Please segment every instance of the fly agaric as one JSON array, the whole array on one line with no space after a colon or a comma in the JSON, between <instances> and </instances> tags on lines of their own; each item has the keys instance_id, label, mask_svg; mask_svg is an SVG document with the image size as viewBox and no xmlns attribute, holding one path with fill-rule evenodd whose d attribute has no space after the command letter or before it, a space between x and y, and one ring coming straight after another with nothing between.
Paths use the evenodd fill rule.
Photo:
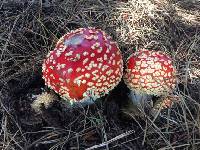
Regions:
<instances>
[{"instance_id":1,"label":"fly agaric","mask_svg":"<svg viewBox=\"0 0 200 150\"><path fill-rule=\"evenodd\" d=\"M130 90L131 90L130 97L134 105L143 105L147 99L151 99L153 95L156 96L166 96L173 92L172 91L176 85L175 68L173 67L171 58L167 55L160 51L149 50L145 49L142 49L134 53L127 59L126 68L124 76L124 81ZM169 104L169 101L167 101L166 104ZM166 106L161 106L164 107Z\"/></svg>"},{"instance_id":2,"label":"fly agaric","mask_svg":"<svg viewBox=\"0 0 200 150\"><path fill-rule=\"evenodd\" d=\"M111 37L109 36L103 31L99 29L88 27L90 28L81 28L72 31L66 34L59 39L54 50L50 51L43 63L42 69L43 77L47 86L52 89L64 99L69 101L73 104L75 102L86 102L90 99L95 100L100 97L105 95L117 85L120 81L122 77L123 69L123 62L121 53L116 42L112 41Z\"/></svg>"}]
</instances>

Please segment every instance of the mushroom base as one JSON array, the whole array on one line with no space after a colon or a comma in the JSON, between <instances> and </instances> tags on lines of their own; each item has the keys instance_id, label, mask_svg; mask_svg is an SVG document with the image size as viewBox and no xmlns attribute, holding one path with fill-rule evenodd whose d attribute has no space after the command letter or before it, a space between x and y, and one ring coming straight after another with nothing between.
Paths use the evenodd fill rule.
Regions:
<instances>
[{"instance_id":1,"label":"mushroom base","mask_svg":"<svg viewBox=\"0 0 200 150\"><path fill-rule=\"evenodd\" d=\"M144 108L149 107L153 106L152 105L152 97L153 97L152 95L148 95L143 93L139 93L135 91L132 91L132 89L128 95L130 101L133 106L134 106L141 111L144 112Z\"/></svg>"},{"instance_id":2,"label":"mushroom base","mask_svg":"<svg viewBox=\"0 0 200 150\"><path fill-rule=\"evenodd\" d=\"M88 97L83 100L79 101L71 101L63 97L62 96L63 99L69 103L70 103L71 108L72 107L76 107L74 108L79 107L85 107L85 106L94 104L96 99L92 98L93 97Z\"/></svg>"}]
</instances>

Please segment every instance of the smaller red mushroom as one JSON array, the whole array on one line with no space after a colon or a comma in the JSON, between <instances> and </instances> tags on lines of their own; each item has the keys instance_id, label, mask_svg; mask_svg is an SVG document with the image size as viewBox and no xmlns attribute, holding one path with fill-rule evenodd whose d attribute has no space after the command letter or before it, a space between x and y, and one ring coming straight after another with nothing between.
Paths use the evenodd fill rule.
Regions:
<instances>
[{"instance_id":1,"label":"smaller red mushroom","mask_svg":"<svg viewBox=\"0 0 200 150\"><path fill-rule=\"evenodd\" d=\"M172 92L175 87L176 83L176 79L175 74L176 72L174 67L173 66L172 61L170 57L164 53L160 51L149 50L145 49L142 49L132 54L128 59L126 64L126 68L124 76L124 81L131 91L131 98L132 102L136 105L138 105L142 103L145 103L146 99L151 99L151 95L158 96L163 96L168 95ZM169 100L168 102L165 104L169 104Z\"/></svg>"},{"instance_id":2,"label":"smaller red mushroom","mask_svg":"<svg viewBox=\"0 0 200 150\"><path fill-rule=\"evenodd\" d=\"M43 77L47 86L52 89L64 99L71 102L73 104L77 102L82 102L80 103L89 102L95 100L98 98L103 96L113 89L121 80L123 71L123 65L122 56L119 48L116 42L112 41L111 37L107 35L104 31L94 28L79 28L68 33L61 37L57 43L55 49L49 53L44 61L42 69Z\"/></svg>"}]
</instances>

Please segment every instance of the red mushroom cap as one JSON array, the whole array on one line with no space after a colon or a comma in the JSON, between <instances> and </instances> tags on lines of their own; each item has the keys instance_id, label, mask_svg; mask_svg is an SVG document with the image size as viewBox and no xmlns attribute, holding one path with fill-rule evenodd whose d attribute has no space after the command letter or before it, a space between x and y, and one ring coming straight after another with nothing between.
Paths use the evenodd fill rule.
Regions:
<instances>
[{"instance_id":1,"label":"red mushroom cap","mask_svg":"<svg viewBox=\"0 0 200 150\"><path fill-rule=\"evenodd\" d=\"M174 67L173 67L171 58L162 52L158 51L142 49L136 52L129 57L127 61L125 74L124 76L124 80L127 85L130 89L135 91L139 93L143 93L151 95L155 95L158 96L166 94L172 91L172 90L175 86L176 82L175 71Z\"/></svg>"},{"instance_id":2,"label":"red mushroom cap","mask_svg":"<svg viewBox=\"0 0 200 150\"><path fill-rule=\"evenodd\" d=\"M60 38L57 44L55 49L49 53L44 61L43 66L43 76L46 85L52 89L62 97L72 102L77 101L82 101L90 96L94 99L98 98L105 95L117 85L120 81L122 77L123 67L123 63L121 53L116 43L112 41L110 36L107 36L105 32L101 31L100 29L90 28L81 28L68 33Z\"/></svg>"}]
</instances>

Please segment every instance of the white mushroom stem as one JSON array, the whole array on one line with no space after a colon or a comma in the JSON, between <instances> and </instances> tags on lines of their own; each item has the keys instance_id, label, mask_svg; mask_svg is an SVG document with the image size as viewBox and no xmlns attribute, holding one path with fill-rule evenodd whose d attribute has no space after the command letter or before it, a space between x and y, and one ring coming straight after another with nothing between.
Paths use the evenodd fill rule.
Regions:
<instances>
[{"instance_id":1,"label":"white mushroom stem","mask_svg":"<svg viewBox=\"0 0 200 150\"><path fill-rule=\"evenodd\" d=\"M73 107L80 107L80 106L84 107L88 105L94 104L95 102L95 100L91 97L87 97L89 98L84 99L84 101L78 102L74 102L72 103Z\"/></svg>"},{"instance_id":2,"label":"white mushroom stem","mask_svg":"<svg viewBox=\"0 0 200 150\"><path fill-rule=\"evenodd\" d=\"M144 111L144 108L149 104L146 102L151 102L152 98L152 95L148 95L143 93L139 93L131 90L129 94L128 95L129 98L134 106L138 106L137 107L140 111Z\"/></svg>"}]
</instances>

